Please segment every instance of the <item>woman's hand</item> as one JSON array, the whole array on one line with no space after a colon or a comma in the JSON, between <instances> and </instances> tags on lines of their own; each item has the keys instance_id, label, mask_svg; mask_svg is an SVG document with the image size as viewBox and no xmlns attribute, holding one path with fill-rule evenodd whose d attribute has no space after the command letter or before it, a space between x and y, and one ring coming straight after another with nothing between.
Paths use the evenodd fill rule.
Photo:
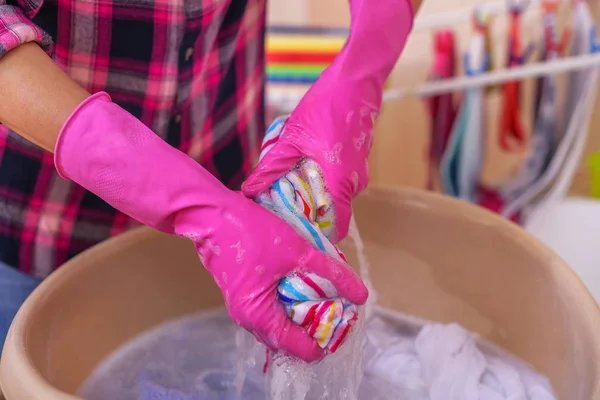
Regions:
<instances>
[{"instance_id":1,"label":"woman's hand","mask_svg":"<svg viewBox=\"0 0 600 400\"><path fill-rule=\"evenodd\" d=\"M268 189L273 182L288 172L304 157L311 159L319 165L329 193L332 197L335 216L336 232L333 243L343 239L347 234L351 213L351 202L368 184L368 157L372 143L374 122L380 110L385 82L400 56L413 23L413 12L410 0L380 0L376 6L369 0L350 0L351 33L345 46L330 67L325 70L319 79L307 93L285 123L281 137L261 161L257 168L244 184L242 190L248 196L254 198Z\"/></svg>"},{"instance_id":2,"label":"woman's hand","mask_svg":"<svg viewBox=\"0 0 600 400\"><path fill-rule=\"evenodd\" d=\"M296 272L305 274L312 273L330 281L338 292L332 298L342 297L357 305L364 304L368 296L368 291L358 276L345 264L339 262L313 247L309 242L302 238L285 222L277 216L239 193L219 194L220 209L218 213L207 215L201 206L183 211L176 216L175 227L177 234L189 238L194 242L204 264L222 291L228 311L234 321L249 331L272 351L276 352L281 349L308 362L319 360L327 354L308 333L306 329L295 324L288 317L282 304L277 297L277 288L282 278Z\"/></svg>"},{"instance_id":3,"label":"woman's hand","mask_svg":"<svg viewBox=\"0 0 600 400\"><path fill-rule=\"evenodd\" d=\"M364 304L369 293L357 275L348 267L314 248L281 219L241 194L228 189L190 157L170 146L134 117L112 102L107 94L99 93L85 100L69 118L61 131L56 145L55 164L61 176L73 180L136 220L162 231L186 237L192 240L207 269L220 287L232 319L255 335L258 339L274 351L281 349L306 361L315 361L326 355L314 339L302 328L293 324L277 297L277 286L283 277L294 272L314 273L332 282L338 291L337 296L346 298L356 304Z\"/></svg>"}]
</instances>

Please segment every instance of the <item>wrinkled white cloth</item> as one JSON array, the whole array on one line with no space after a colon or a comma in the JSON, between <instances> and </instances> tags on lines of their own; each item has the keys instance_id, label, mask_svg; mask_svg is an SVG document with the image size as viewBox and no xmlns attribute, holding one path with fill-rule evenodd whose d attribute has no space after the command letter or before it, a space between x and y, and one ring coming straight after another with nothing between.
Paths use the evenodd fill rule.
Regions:
<instances>
[{"instance_id":1,"label":"wrinkled white cloth","mask_svg":"<svg viewBox=\"0 0 600 400\"><path fill-rule=\"evenodd\" d=\"M366 354L372 354L367 361L365 371L391 383L400 381L403 391L396 394L401 398L407 398L413 400L557 400L548 380L516 359L504 353L495 353L492 346L488 344L482 345L476 335L455 324L427 324L420 328L389 334L390 324L381 319L375 319L369 322L369 347Z\"/></svg>"}]
</instances>

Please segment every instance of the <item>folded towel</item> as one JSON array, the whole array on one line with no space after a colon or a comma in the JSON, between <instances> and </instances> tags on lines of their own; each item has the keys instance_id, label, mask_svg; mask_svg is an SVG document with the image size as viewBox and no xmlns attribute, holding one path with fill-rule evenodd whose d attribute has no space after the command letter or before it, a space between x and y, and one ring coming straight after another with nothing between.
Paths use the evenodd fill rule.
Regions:
<instances>
[{"instance_id":1,"label":"folded towel","mask_svg":"<svg viewBox=\"0 0 600 400\"><path fill-rule=\"evenodd\" d=\"M269 191L258 196L256 201L290 224L299 234L307 238L315 247L340 261L347 262L341 251L327 239L335 232L335 217L331 200L318 165L309 159L304 159L292 171L273 183ZM316 339L320 347L335 352L348 333L352 324L357 318L357 307L345 299L337 297L337 291L331 282L313 274L302 274L298 273L283 278L278 287L278 294L286 309L288 316L297 324L305 328L312 337ZM281 135L286 118L280 117L274 121L264 137L261 158L271 149Z\"/></svg>"}]
</instances>

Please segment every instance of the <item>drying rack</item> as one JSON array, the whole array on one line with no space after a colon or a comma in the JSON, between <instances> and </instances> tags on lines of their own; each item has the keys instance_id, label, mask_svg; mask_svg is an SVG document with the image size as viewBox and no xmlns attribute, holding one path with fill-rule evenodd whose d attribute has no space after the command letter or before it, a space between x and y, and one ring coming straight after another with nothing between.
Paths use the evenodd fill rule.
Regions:
<instances>
[{"instance_id":1,"label":"drying rack","mask_svg":"<svg viewBox=\"0 0 600 400\"><path fill-rule=\"evenodd\" d=\"M500 69L476 76L465 76L446 80L431 82L408 88L390 88L384 94L384 101L389 102L408 97L426 97L454 91L460 91L474 87L500 84L507 81L517 80L578 70L600 66L600 51L596 53L573 57L567 57L548 62L532 63L520 67ZM450 26L470 21L475 7L468 7L454 11L418 18L415 21L414 30L431 30ZM276 107L283 112L291 112L299 102L307 89L290 86L280 90L267 90L267 103ZM496 2L483 4L476 7L492 16L507 13L507 1L497 1ZM540 0L530 0L526 13L541 12Z\"/></svg>"},{"instance_id":2,"label":"drying rack","mask_svg":"<svg viewBox=\"0 0 600 400\"><path fill-rule=\"evenodd\" d=\"M535 185L542 191L529 191L523 196L528 205L524 210L523 217L534 214L545 205L558 201L566 196L580 160L583 154L590 123L594 108L600 68L600 43L597 39L593 26L589 33L589 53L507 68L498 69L481 74L464 76L443 80L435 80L409 87L387 89L382 97L386 103L409 97L423 98L485 86L497 86L507 82L577 71L593 71L586 85L586 91L581 96L585 103L568 122L565 135L548 169ZM522 10L529 17L543 14L542 0L501 0L472 7L467 7L454 11L420 17L415 20L414 31L425 31L451 27L471 22L475 11L482 11L491 17L507 14L512 6L519 2ZM307 88L283 85L267 92L268 105L276 107L279 113L290 113L301 99ZM336 35L347 34L348 30L334 29ZM563 4L574 0L557 0Z\"/></svg>"}]
</instances>

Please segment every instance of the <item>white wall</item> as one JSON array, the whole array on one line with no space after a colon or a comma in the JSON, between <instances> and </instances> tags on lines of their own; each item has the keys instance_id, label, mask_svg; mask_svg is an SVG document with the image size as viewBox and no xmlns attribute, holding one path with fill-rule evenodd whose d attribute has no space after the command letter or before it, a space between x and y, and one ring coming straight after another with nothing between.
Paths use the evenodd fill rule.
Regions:
<instances>
[{"instance_id":1,"label":"white wall","mask_svg":"<svg viewBox=\"0 0 600 400\"><path fill-rule=\"evenodd\" d=\"M309 20L309 8L310 4L308 0L267 0L268 8L268 18L270 23L275 25L284 24L301 25L308 24ZM330 0L322 0L326 2Z\"/></svg>"}]
</instances>

